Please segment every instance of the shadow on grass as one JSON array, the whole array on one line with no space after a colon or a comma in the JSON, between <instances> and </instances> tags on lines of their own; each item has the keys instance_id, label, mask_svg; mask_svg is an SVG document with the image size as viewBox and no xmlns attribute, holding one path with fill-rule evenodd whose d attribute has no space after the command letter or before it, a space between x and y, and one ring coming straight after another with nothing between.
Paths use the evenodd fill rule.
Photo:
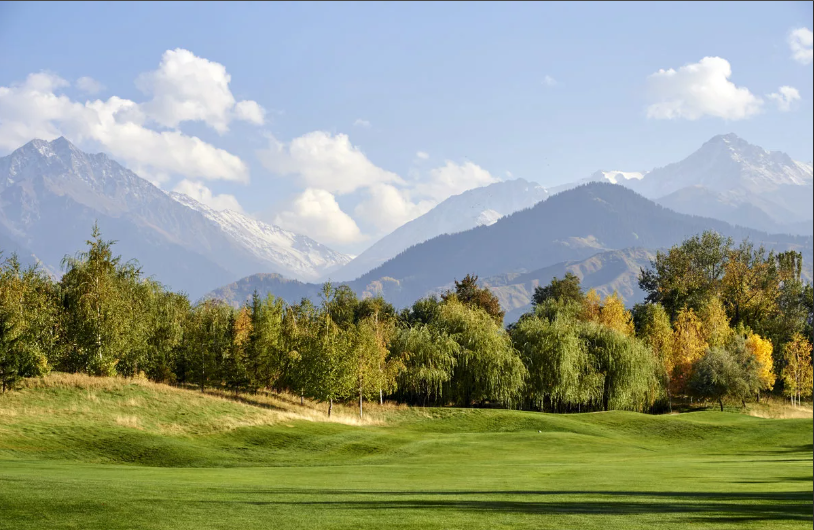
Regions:
<instances>
[{"instance_id":1,"label":"shadow on grass","mask_svg":"<svg viewBox=\"0 0 814 530\"><path fill-rule=\"evenodd\" d=\"M479 512L497 512L540 515L553 514L598 515L616 515L623 516L657 514L686 515L699 522L797 521L812 520L812 492L763 493L759 492L747 493L594 491L375 491L283 489L271 491L244 490L240 492L248 497L280 497L275 499L201 501L228 504L310 506L344 510L417 510ZM283 497L298 497L290 500Z\"/></svg>"}]
</instances>

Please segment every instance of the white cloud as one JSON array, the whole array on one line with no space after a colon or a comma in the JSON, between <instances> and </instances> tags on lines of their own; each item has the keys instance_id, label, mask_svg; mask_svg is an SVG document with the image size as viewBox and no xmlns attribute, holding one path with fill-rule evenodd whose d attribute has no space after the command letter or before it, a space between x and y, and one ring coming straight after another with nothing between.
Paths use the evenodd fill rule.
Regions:
<instances>
[{"instance_id":1,"label":"white cloud","mask_svg":"<svg viewBox=\"0 0 814 530\"><path fill-rule=\"evenodd\" d=\"M257 156L267 169L279 175L293 175L300 179L305 187L326 190L331 193L344 194L379 183L403 183L402 179L394 173L378 167L369 160L358 147L352 145L347 135L343 134L332 135L323 131L314 131L294 139L285 145L272 137L269 138L269 148L257 151Z\"/></svg>"},{"instance_id":2,"label":"white cloud","mask_svg":"<svg viewBox=\"0 0 814 530\"><path fill-rule=\"evenodd\" d=\"M290 210L282 212L275 217L274 224L286 229L309 236L322 243L354 243L365 239L355 221L341 209L335 198L330 192L320 189L308 188L292 202Z\"/></svg>"},{"instance_id":3,"label":"white cloud","mask_svg":"<svg viewBox=\"0 0 814 530\"><path fill-rule=\"evenodd\" d=\"M491 175L488 171L469 161L459 165L451 161L446 161L445 165L431 170L429 179L415 185L415 189L419 194L429 197L438 202L442 201L450 196L459 194L470 189L487 185L501 180Z\"/></svg>"},{"instance_id":4,"label":"white cloud","mask_svg":"<svg viewBox=\"0 0 814 530\"><path fill-rule=\"evenodd\" d=\"M814 42L814 35L810 29L802 27L791 31L788 37L788 43L792 53L792 58L796 61L802 64L810 64L814 58L813 46Z\"/></svg>"},{"instance_id":5,"label":"white cloud","mask_svg":"<svg viewBox=\"0 0 814 530\"><path fill-rule=\"evenodd\" d=\"M552 77L550 75L546 75L543 80L543 84L550 87L557 85L557 81Z\"/></svg>"},{"instance_id":6,"label":"white cloud","mask_svg":"<svg viewBox=\"0 0 814 530\"><path fill-rule=\"evenodd\" d=\"M435 205L435 201L425 200L416 203L412 202L409 190L400 189L388 184L376 184L367 189L367 198L356 207L354 213L374 225L380 234L388 233L407 222L427 212Z\"/></svg>"},{"instance_id":7,"label":"white cloud","mask_svg":"<svg viewBox=\"0 0 814 530\"><path fill-rule=\"evenodd\" d=\"M166 51L157 70L141 74L136 81L137 86L146 94L154 98L143 105L144 112L152 119L163 126L175 128L183 121L203 121L221 134L227 132L231 119L239 119L263 125L265 111L255 101L242 101L237 103L229 87L231 79L224 66L218 63L196 56L191 51L180 49Z\"/></svg>"},{"instance_id":8,"label":"white cloud","mask_svg":"<svg viewBox=\"0 0 814 530\"><path fill-rule=\"evenodd\" d=\"M372 124L367 120L359 118L357 118L352 125L365 128L369 128Z\"/></svg>"},{"instance_id":9,"label":"white cloud","mask_svg":"<svg viewBox=\"0 0 814 530\"><path fill-rule=\"evenodd\" d=\"M54 74L42 72L29 75L24 82L0 88L0 149L14 149L35 138L50 140L63 135L75 143L92 142L101 146L106 152L154 175L163 175L173 173L192 178L248 182L248 169L241 159L196 137L185 135L179 131L156 131L145 127L147 117L139 103L113 96L106 100L77 102L58 92L68 85L67 81Z\"/></svg>"},{"instance_id":10,"label":"white cloud","mask_svg":"<svg viewBox=\"0 0 814 530\"><path fill-rule=\"evenodd\" d=\"M780 111L785 112L791 110L792 104L801 99L798 89L788 86L781 86L776 93L767 94L767 98L775 101Z\"/></svg>"},{"instance_id":11,"label":"white cloud","mask_svg":"<svg viewBox=\"0 0 814 530\"><path fill-rule=\"evenodd\" d=\"M213 195L212 191L202 183L192 181L184 179L176 185L173 191L184 194L205 205L215 210L230 210L242 213L243 209L234 195L226 194Z\"/></svg>"},{"instance_id":12,"label":"white cloud","mask_svg":"<svg viewBox=\"0 0 814 530\"><path fill-rule=\"evenodd\" d=\"M100 92L106 87L96 80L90 77L84 76L77 79L76 83L76 87L83 92L87 94L94 95Z\"/></svg>"},{"instance_id":13,"label":"white cloud","mask_svg":"<svg viewBox=\"0 0 814 530\"><path fill-rule=\"evenodd\" d=\"M429 154L425 152L421 151L417 151L416 154L417 159L426 160L429 158Z\"/></svg>"},{"instance_id":14,"label":"white cloud","mask_svg":"<svg viewBox=\"0 0 814 530\"><path fill-rule=\"evenodd\" d=\"M266 112L264 108L254 101L250 100L239 101L235 106L235 115L237 119L255 124L256 125L264 125L265 117Z\"/></svg>"},{"instance_id":15,"label":"white cloud","mask_svg":"<svg viewBox=\"0 0 814 530\"><path fill-rule=\"evenodd\" d=\"M705 57L700 62L683 66L678 69L661 70L649 76L648 83L651 97L656 101L647 108L647 117L658 119L679 119L696 120L706 115L731 120L745 119L761 111L763 101L754 95L746 87L738 87L729 80L732 72L729 62L719 57Z\"/></svg>"}]
</instances>

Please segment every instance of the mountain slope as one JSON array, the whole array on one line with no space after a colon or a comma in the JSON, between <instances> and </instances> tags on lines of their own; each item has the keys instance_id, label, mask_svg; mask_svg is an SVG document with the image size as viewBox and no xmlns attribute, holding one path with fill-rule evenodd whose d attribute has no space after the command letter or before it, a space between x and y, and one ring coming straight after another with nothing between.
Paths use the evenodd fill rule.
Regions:
<instances>
[{"instance_id":1,"label":"mountain slope","mask_svg":"<svg viewBox=\"0 0 814 530\"><path fill-rule=\"evenodd\" d=\"M330 275L332 279L343 281L353 280L395 256L403 250L439 235L456 233L478 226L494 224L501 217L532 206L548 197L548 192L542 186L520 179L516 179L469 190L448 198L423 215L403 225L377 242L346 265Z\"/></svg>"},{"instance_id":2,"label":"mountain slope","mask_svg":"<svg viewBox=\"0 0 814 530\"><path fill-rule=\"evenodd\" d=\"M715 136L682 161L651 171L643 180L625 184L640 193L682 213L701 214L722 219L728 222L768 230L794 230L793 224L814 219L814 191L811 165L795 161L783 152L771 152L749 143L733 134ZM812 234L810 224L806 234Z\"/></svg>"},{"instance_id":3,"label":"mountain slope","mask_svg":"<svg viewBox=\"0 0 814 530\"><path fill-rule=\"evenodd\" d=\"M216 211L183 194L172 192L168 195L180 203L203 214L206 218L217 224L223 232L253 255L259 260L269 263L271 267L278 267L290 276L300 279L317 280L325 274L349 262L351 258L335 251L309 238L260 221L231 210Z\"/></svg>"},{"instance_id":4,"label":"mountain slope","mask_svg":"<svg viewBox=\"0 0 814 530\"><path fill-rule=\"evenodd\" d=\"M202 295L213 287L259 271L275 272L295 275L285 264L261 255L233 232L229 232L201 212L175 200L149 182L101 154L84 154L63 137L50 142L35 140L0 159L0 231L11 243L29 250L51 270L57 270L64 255L84 248L93 222L98 221L104 238L118 240L115 250L126 259L137 258L146 272L174 289L186 291L193 297Z\"/></svg>"},{"instance_id":5,"label":"mountain slope","mask_svg":"<svg viewBox=\"0 0 814 530\"><path fill-rule=\"evenodd\" d=\"M636 273L652 249L669 247L708 229L730 236L737 242L745 238L779 251L793 249L803 252L805 268L811 268L813 246L811 237L768 234L710 219L680 214L667 209L622 186L605 183L591 183L560 193L533 207L502 218L493 224L450 235L442 235L407 250L356 280L346 283L359 295L380 293L396 306L403 307L421 297L439 290L469 273L477 274L489 285L503 289L502 296L507 309L522 307L530 297L534 282L547 283L554 275L561 276L570 269L585 278L587 287L615 288L632 301L637 300ZM254 276L242 280L244 297L257 287L260 292L277 294L275 285L261 285ZM314 290L313 283L287 300L294 301Z\"/></svg>"}]
</instances>

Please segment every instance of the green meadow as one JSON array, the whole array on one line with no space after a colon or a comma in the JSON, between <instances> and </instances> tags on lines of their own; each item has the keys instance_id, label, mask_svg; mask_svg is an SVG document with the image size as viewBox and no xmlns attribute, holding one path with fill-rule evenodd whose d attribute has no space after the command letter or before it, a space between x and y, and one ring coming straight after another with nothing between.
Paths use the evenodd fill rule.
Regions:
<instances>
[{"instance_id":1,"label":"green meadow","mask_svg":"<svg viewBox=\"0 0 814 530\"><path fill-rule=\"evenodd\" d=\"M727 409L667 415L609 412L561 415L504 410L445 408L415 408L371 405L361 421L351 408L337 406L329 421L324 405L287 396L217 395L133 380L55 374L25 381L19 390L0 396L0 529L115 529L386 528L390 529L561 528L633 529L638 528L812 528L812 417L800 408L797 419L766 419Z\"/></svg>"}]
</instances>

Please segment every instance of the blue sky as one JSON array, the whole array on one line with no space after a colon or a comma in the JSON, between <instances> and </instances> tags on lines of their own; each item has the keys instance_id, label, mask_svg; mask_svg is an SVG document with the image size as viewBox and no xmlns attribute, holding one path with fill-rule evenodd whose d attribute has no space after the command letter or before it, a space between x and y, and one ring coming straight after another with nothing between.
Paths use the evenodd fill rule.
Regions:
<instances>
[{"instance_id":1,"label":"blue sky","mask_svg":"<svg viewBox=\"0 0 814 530\"><path fill-rule=\"evenodd\" d=\"M0 3L0 154L6 154L31 137L63 134L84 149L106 152L165 189L179 189L215 206L236 208L312 236L340 250L357 253L403 221L422 213L449 194L492 181L520 177L549 186L580 179L597 170L646 170L680 160L715 134L733 132L766 149L781 150L802 161L812 161L813 129L811 42L812 6L811 2L634 3L150 3L59 3Z\"/></svg>"}]
</instances>

